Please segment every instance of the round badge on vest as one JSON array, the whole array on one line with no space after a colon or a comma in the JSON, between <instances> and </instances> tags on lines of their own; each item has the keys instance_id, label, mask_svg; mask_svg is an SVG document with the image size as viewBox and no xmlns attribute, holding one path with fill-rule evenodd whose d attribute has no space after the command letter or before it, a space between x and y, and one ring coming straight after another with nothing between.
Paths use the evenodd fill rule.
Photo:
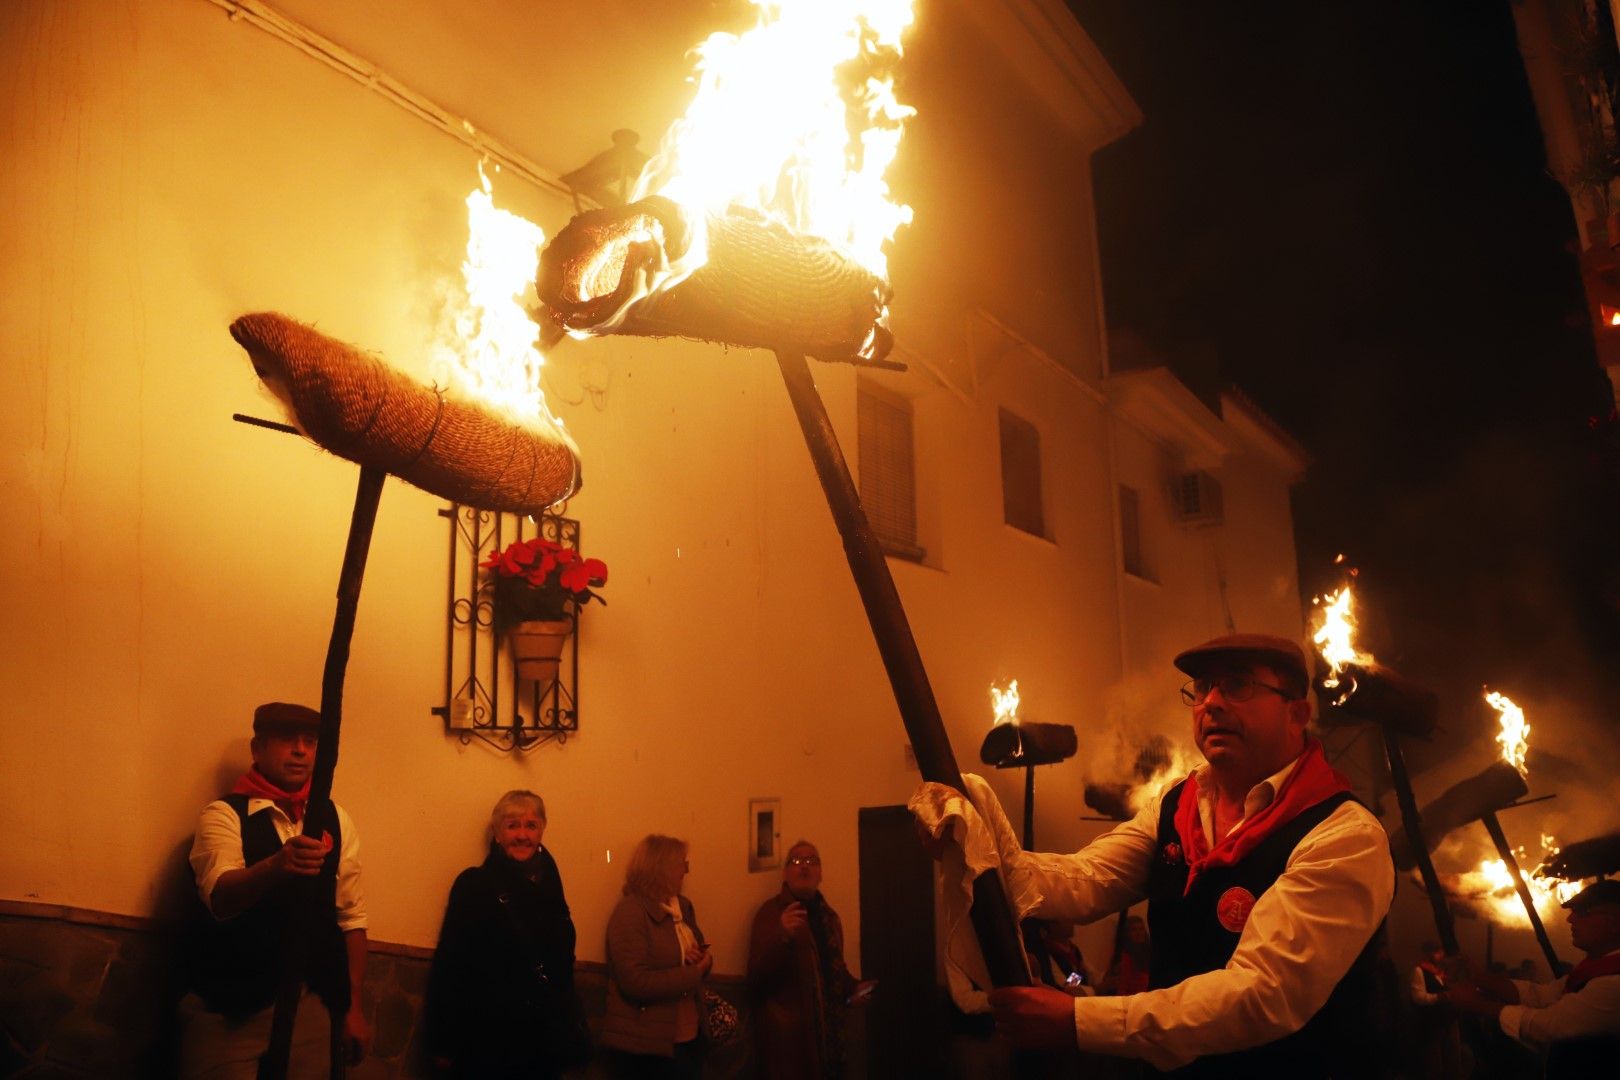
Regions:
<instances>
[{"instance_id":1,"label":"round badge on vest","mask_svg":"<svg viewBox=\"0 0 1620 1080\"><path fill-rule=\"evenodd\" d=\"M1240 886L1233 886L1222 893L1216 904L1216 917L1221 926L1230 932L1239 933L1243 928L1256 901L1253 894Z\"/></svg>"}]
</instances>

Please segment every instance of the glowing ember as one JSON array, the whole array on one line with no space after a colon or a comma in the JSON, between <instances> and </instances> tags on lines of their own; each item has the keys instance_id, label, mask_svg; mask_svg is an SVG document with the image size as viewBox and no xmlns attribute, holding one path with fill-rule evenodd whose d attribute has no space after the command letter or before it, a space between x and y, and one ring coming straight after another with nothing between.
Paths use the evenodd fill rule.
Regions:
<instances>
[{"instance_id":1,"label":"glowing ember","mask_svg":"<svg viewBox=\"0 0 1620 1080\"><path fill-rule=\"evenodd\" d=\"M1506 696L1494 691L1485 694L1485 700L1500 714L1500 729L1495 740L1502 748L1502 758L1517 769L1521 776L1527 775L1526 757L1528 746L1528 736L1530 729L1522 709Z\"/></svg>"},{"instance_id":2,"label":"glowing ember","mask_svg":"<svg viewBox=\"0 0 1620 1080\"><path fill-rule=\"evenodd\" d=\"M1338 689L1343 682L1348 682L1333 704L1343 704L1354 692L1356 687L1353 679L1345 680L1341 678L1347 666L1353 664L1365 666L1374 662L1372 657L1357 650L1354 643L1356 624L1353 608L1353 595L1349 584L1337 591L1314 599L1312 604L1318 607L1318 623L1312 638L1330 669L1322 685L1329 690Z\"/></svg>"},{"instance_id":3,"label":"glowing ember","mask_svg":"<svg viewBox=\"0 0 1620 1080\"><path fill-rule=\"evenodd\" d=\"M538 249L545 236L540 228L522 217L494 207L490 180L479 165L480 186L467 196L469 234L461 289L457 290L446 310L440 343L435 350L435 377L444 381L448 392L490 408L520 424L553 432L571 444L560 420L549 413L540 384L544 359L538 348L539 329L520 300L531 290L538 265Z\"/></svg>"},{"instance_id":4,"label":"glowing ember","mask_svg":"<svg viewBox=\"0 0 1620 1080\"><path fill-rule=\"evenodd\" d=\"M989 688L994 715L994 725L1016 721L1020 699L1017 680L1010 681L1005 691L993 684Z\"/></svg>"},{"instance_id":5,"label":"glowing ember","mask_svg":"<svg viewBox=\"0 0 1620 1080\"><path fill-rule=\"evenodd\" d=\"M772 218L801 233L827 240L853 261L885 279L885 245L911 217L910 208L892 201L884 175L899 151L903 121L915 112L895 98L892 73L902 53L901 37L913 21L912 0L751 0L758 13L757 26L740 35L715 33L696 48L698 89L684 116L672 126L639 180L634 199L661 194L691 211L695 229L701 230L705 215L744 211ZM670 288L704 263L708 244L698 234L686 255L653 288Z\"/></svg>"}]
</instances>

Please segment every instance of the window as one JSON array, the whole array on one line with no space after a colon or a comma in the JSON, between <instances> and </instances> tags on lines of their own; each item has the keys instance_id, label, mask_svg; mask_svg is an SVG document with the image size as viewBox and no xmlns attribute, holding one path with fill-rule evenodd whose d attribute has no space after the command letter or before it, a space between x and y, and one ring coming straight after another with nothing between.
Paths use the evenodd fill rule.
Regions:
<instances>
[{"instance_id":1,"label":"window","mask_svg":"<svg viewBox=\"0 0 1620 1080\"><path fill-rule=\"evenodd\" d=\"M1141 520L1140 493L1134 488L1121 484L1119 490L1120 535L1123 568L1126 573L1147 581L1155 580L1147 561L1143 543Z\"/></svg>"},{"instance_id":2,"label":"window","mask_svg":"<svg viewBox=\"0 0 1620 1080\"><path fill-rule=\"evenodd\" d=\"M999 411L1001 465L1005 523L1036 536L1046 536L1043 513L1039 433L1035 426L1005 409Z\"/></svg>"},{"instance_id":3,"label":"window","mask_svg":"<svg viewBox=\"0 0 1620 1080\"><path fill-rule=\"evenodd\" d=\"M917 543L917 516L912 405L908 400L861 385L857 391L857 436L859 460L859 492L869 520L885 553L920 562L926 553Z\"/></svg>"}]
</instances>

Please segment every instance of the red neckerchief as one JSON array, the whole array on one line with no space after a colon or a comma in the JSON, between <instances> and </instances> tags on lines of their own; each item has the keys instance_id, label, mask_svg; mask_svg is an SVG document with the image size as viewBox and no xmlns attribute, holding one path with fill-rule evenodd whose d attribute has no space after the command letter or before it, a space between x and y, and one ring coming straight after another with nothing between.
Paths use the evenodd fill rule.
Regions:
<instances>
[{"instance_id":1,"label":"red neckerchief","mask_svg":"<svg viewBox=\"0 0 1620 1080\"><path fill-rule=\"evenodd\" d=\"M1599 957L1588 957L1575 966L1568 975L1565 984L1565 993L1577 992L1593 979L1602 976L1620 973L1620 951L1614 951Z\"/></svg>"},{"instance_id":2,"label":"red neckerchief","mask_svg":"<svg viewBox=\"0 0 1620 1080\"><path fill-rule=\"evenodd\" d=\"M1284 781L1270 804L1241 823L1233 832L1221 838L1211 850L1200 819L1196 774L1189 775L1184 784L1174 821L1188 865L1186 892L1190 890L1198 874L1207 869L1236 865L1271 834L1306 810L1339 792L1352 790L1348 780L1327 763L1320 742L1308 738L1305 752Z\"/></svg>"},{"instance_id":3,"label":"red neckerchief","mask_svg":"<svg viewBox=\"0 0 1620 1080\"><path fill-rule=\"evenodd\" d=\"M310 791L310 781L306 781L297 791L289 792L274 784L255 768L251 768L238 779L230 792L234 794L242 794L271 801L284 811L293 823L299 823L304 815Z\"/></svg>"}]
</instances>

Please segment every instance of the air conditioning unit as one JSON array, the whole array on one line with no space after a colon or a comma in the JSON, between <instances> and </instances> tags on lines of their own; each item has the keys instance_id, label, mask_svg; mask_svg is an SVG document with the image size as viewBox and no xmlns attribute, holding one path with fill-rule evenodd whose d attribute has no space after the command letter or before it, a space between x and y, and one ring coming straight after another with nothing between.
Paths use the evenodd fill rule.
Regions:
<instances>
[{"instance_id":1,"label":"air conditioning unit","mask_svg":"<svg viewBox=\"0 0 1620 1080\"><path fill-rule=\"evenodd\" d=\"M1178 474L1172 478L1170 495L1174 519L1178 524L1196 526L1217 525L1223 522L1222 492L1219 482L1210 472L1192 471Z\"/></svg>"}]
</instances>

